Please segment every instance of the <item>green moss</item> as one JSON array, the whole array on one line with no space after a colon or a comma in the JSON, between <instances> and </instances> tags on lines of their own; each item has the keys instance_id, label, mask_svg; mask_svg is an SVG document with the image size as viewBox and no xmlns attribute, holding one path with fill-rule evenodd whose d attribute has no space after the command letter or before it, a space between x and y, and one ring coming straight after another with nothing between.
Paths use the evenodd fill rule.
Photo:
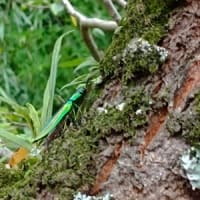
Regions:
<instances>
[{"instance_id":1,"label":"green moss","mask_svg":"<svg viewBox=\"0 0 200 200\"><path fill-rule=\"evenodd\" d=\"M194 107L190 107L188 110L184 111L185 112L171 114L171 115L167 123L167 128L171 135L176 136L181 136L186 139L186 142L193 146L200 147L200 93L195 96L195 98Z\"/></svg>"},{"instance_id":2,"label":"green moss","mask_svg":"<svg viewBox=\"0 0 200 200\"><path fill-rule=\"evenodd\" d=\"M13 169L12 170L8 169L7 170L3 164L0 164L0 198L2 198L6 196L11 190L12 192L12 190L15 186L24 176L23 172L21 170L17 170Z\"/></svg>"},{"instance_id":3,"label":"green moss","mask_svg":"<svg viewBox=\"0 0 200 200\"><path fill-rule=\"evenodd\" d=\"M94 158L96 148L95 144L95 140L93 137L85 135L84 129L76 130L69 129L64 134L63 138L59 138L52 142L46 152L43 152L43 157L41 161L36 165L31 167L28 172L24 173L20 180L18 185L15 185L5 196L5 192L1 190L3 187L0 188L0 192L4 197L4 199L35 199L37 194L41 192L42 190L46 190L49 194L53 195L59 199L70 197L67 199L72 199L72 194L82 186L92 182L95 173ZM8 170L8 175L12 172ZM3 186L6 183L2 183ZM13 178L13 182L15 181ZM8 185L10 186L10 182Z\"/></svg>"},{"instance_id":4,"label":"green moss","mask_svg":"<svg viewBox=\"0 0 200 200\"><path fill-rule=\"evenodd\" d=\"M195 146L199 148L200 146L200 93L198 94L197 94L195 99L196 103L195 109L196 107L196 112L193 117L191 117L190 121L189 119L190 124L188 124L189 130L188 134L186 135L185 136L187 140L191 145L192 143L192 146Z\"/></svg>"},{"instance_id":5,"label":"green moss","mask_svg":"<svg viewBox=\"0 0 200 200\"><path fill-rule=\"evenodd\" d=\"M116 134L120 134L125 136L126 137L134 136L135 132L136 129L144 125L147 121L146 117L146 113L148 110L149 101L149 97L145 95L143 89L135 87L124 92L124 101L125 105L122 111L119 110L115 107L114 106L110 108L105 108L105 112L101 113L97 115L95 110L94 109L94 113L89 113L91 114L90 119L92 119L92 123L89 123L87 127L86 126L86 131L92 133L90 134L94 134L94 137L100 138L111 135ZM137 114L137 110L141 109L141 114Z\"/></svg>"},{"instance_id":6,"label":"green moss","mask_svg":"<svg viewBox=\"0 0 200 200\"><path fill-rule=\"evenodd\" d=\"M41 191L45 191L50 194L59 199L73 199L73 194L80 190L83 186L87 188L88 185L92 183L96 174L95 161L97 156L99 141L100 139L113 134L120 134L125 137L131 138L131 136L135 134L135 130L146 123L146 114L148 107L149 98L144 95L144 91L140 88L134 87L124 92L124 101L126 104L122 111L118 110L114 107L107 110L107 113L97 113L96 109L92 111L84 117L81 127L76 128L72 127L67 129L62 137L55 139L49 146L47 150L43 153L41 162L25 162L21 164L20 176L14 173L14 177L11 176L13 170L6 170L7 175L1 178L9 181L1 183L0 191L0 195L4 197L4 199L35 199ZM139 109L143 110L139 115L135 113ZM1 189L7 184L8 186L7 190ZM15 183L12 188L12 183ZM33 164L31 168L31 163Z\"/></svg>"},{"instance_id":7,"label":"green moss","mask_svg":"<svg viewBox=\"0 0 200 200\"><path fill-rule=\"evenodd\" d=\"M156 72L159 66L159 64L165 60L167 56L167 51L163 48L158 47L154 45L150 45L147 41L139 39L133 39L135 40L131 40L126 48L123 52L122 60L125 65L126 63L126 67L121 69L122 73L122 77L125 82L127 82L131 80L134 80L139 77L143 77L149 74Z\"/></svg>"},{"instance_id":8,"label":"green moss","mask_svg":"<svg viewBox=\"0 0 200 200\"><path fill-rule=\"evenodd\" d=\"M134 70L131 70L137 67L138 63L141 69L141 73L148 67L151 69L157 69L159 63L157 59L154 55L149 58L146 55L143 59L141 54L138 58L138 55L135 56L135 62L125 63L121 62L117 62L112 58L119 54L124 50L131 39L136 38L142 38L148 41L152 44L158 43L166 32L168 27L166 25L168 21L169 15L173 8L177 5L177 1L169 0L165 1L161 0L130 0L127 9L127 16L121 22L121 26L115 34L112 43L107 51L106 55L102 63L102 72L105 78L114 76L119 77L124 75L124 71L128 70L126 74L134 74ZM153 65L149 66L149 65L153 60ZM126 80L127 77L122 78ZM151 72L148 69L147 72Z\"/></svg>"}]
</instances>

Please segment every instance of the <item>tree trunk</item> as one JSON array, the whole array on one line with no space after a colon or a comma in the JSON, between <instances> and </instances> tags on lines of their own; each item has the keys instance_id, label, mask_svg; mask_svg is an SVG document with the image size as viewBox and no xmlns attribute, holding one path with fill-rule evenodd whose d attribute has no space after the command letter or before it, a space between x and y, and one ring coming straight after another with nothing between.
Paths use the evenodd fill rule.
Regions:
<instances>
[{"instance_id":1,"label":"tree trunk","mask_svg":"<svg viewBox=\"0 0 200 200\"><path fill-rule=\"evenodd\" d=\"M133 199L144 200L166 199L170 200L179 199L200 199L200 191L192 191L190 185L184 178L183 172L180 167L180 157L191 144L199 144L200 139L199 118L199 114L196 112L199 99L198 95L200 87L200 53L199 49L200 41L200 1L193 0L184 2L182 0L173 11L171 10L167 35L159 40L160 45L169 51L168 60L153 74L145 77L140 72L138 76L134 75L127 85L130 91L132 81L135 81L134 87L144 87L144 94L151 98L151 102L146 113L148 123L137 129L132 144L128 143L123 137L120 141L113 142L113 135L107 140L107 144L103 151L104 153L111 147L114 149L110 157L99 171L96 181L96 183L92 189L92 193L98 193L100 190L112 192L114 199L119 199L129 200ZM148 39L152 33L145 29L157 28L157 13L146 13L145 9L152 9L155 5L155 12L159 3L164 4L159 1L130 1L130 5L135 4L134 10L128 11L130 23L135 26L133 22L138 23L144 23L139 26L145 26L145 19L147 28L142 28L133 33L133 39L137 36L144 35ZM126 62L115 64L116 71L119 70L119 64L124 68L130 68L130 64L136 63L134 58L131 63ZM120 91L122 82L117 82L115 86L110 86L110 94L115 90ZM167 9L173 5L169 2L160 7L162 12L167 12L161 9ZM136 19L144 11L144 19L140 21ZM117 72L117 77L124 80L124 76L121 72ZM102 156L105 157L108 155L103 153ZM123 59L123 54L118 61ZM129 23L128 28L132 28ZM126 70L121 70L125 73ZM141 32L137 35L140 30Z\"/></svg>"},{"instance_id":2,"label":"tree trunk","mask_svg":"<svg viewBox=\"0 0 200 200\"><path fill-rule=\"evenodd\" d=\"M72 194L76 191L80 191L95 195L108 192L112 194L115 200L157 200L181 200L200 199L200 190L193 191L180 166L180 156L192 145L200 143L200 117L198 105L200 90L200 1L196 0L181 1L167 0L129 0L127 8L127 14L122 21L121 25L115 33L113 41L100 65L104 80L101 93L91 108L82 120L82 125L78 129L72 128L67 129L63 137L57 139L50 144L49 149L43 156L43 160L35 165L34 169L29 170L29 177L23 176L24 182L19 184L4 198L19 199L72 199Z\"/></svg>"}]
</instances>

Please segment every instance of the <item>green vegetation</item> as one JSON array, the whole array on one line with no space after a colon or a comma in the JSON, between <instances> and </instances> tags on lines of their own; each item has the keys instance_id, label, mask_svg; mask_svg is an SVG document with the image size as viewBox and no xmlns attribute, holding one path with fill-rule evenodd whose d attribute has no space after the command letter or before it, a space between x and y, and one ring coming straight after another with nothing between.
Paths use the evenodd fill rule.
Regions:
<instances>
[{"instance_id":1,"label":"green vegetation","mask_svg":"<svg viewBox=\"0 0 200 200\"><path fill-rule=\"evenodd\" d=\"M200 121L200 93L199 93L195 95L195 100L193 110L186 109L184 112L180 113L174 113L174 114L170 116L170 118L167 123L167 128L171 135L181 135L184 139L185 137L186 142L195 147L198 148L200 147L200 125L199 127Z\"/></svg>"},{"instance_id":2,"label":"green vegetation","mask_svg":"<svg viewBox=\"0 0 200 200\"><path fill-rule=\"evenodd\" d=\"M89 183L93 180L95 170L94 163L94 153L96 148L94 144L95 144L95 140L90 136L85 137L85 132L81 132L77 130L76 132L68 129L61 140L57 139L53 141L53 145L50 144L48 154L43 154L43 159L35 165L30 166L21 180L17 179L12 188L9 184L1 187L0 196L6 199L23 199L27 197L30 199L36 199L36 191L40 192L42 188L53 194L60 199L66 198L71 200L71 196L74 191L83 185ZM10 171L7 170L4 176L9 176L15 170L11 169ZM27 168L27 161L21 164L20 168ZM24 188L23 192L18 189ZM57 193L59 190L59 194Z\"/></svg>"},{"instance_id":3,"label":"green vegetation","mask_svg":"<svg viewBox=\"0 0 200 200\"><path fill-rule=\"evenodd\" d=\"M151 44L157 44L165 34L167 30L167 25L168 21L169 13L173 8L177 6L177 2L172 0L163 1L161 0L132 0L130 6L127 7L127 16L121 22L121 26L115 32L113 41L108 50L105 59L102 61L101 70L105 77L111 77L115 76L118 77L122 77L123 80L127 80L127 78L122 76L128 72L134 72L140 65L140 68L146 69L153 60L153 67L158 68L159 62L156 61L157 55L155 58L150 55L150 57L146 56L144 58L138 57L134 57L135 60L130 60L129 59L130 63L120 61L116 62L116 60L112 57L123 53L123 51L131 40L135 38L142 38L146 40ZM152 73L151 70L146 70L146 74ZM138 76L135 77L138 79ZM152 71L155 72L155 70Z\"/></svg>"},{"instance_id":4,"label":"green vegetation","mask_svg":"<svg viewBox=\"0 0 200 200\"><path fill-rule=\"evenodd\" d=\"M81 126L68 128L65 131L62 138L58 138L51 142L47 153L43 152L41 161L39 161L26 172L29 175L24 177L12 187L7 186L2 189L4 195L6 190L10 195L8 198L16 199L28 197L33 199L36 198L36 192L38 187L46 190L51 194L55 195L59 199L67 198L72 200L72 196L82 185L87 189L94 179L96 171L95 163L95 159L98 154L98 144L100 139L113 134L120 135L124 134L124 137L129 138L134 135L136 127L138 128L146 123L146 113L148 110L149 97L144 95L142 88L134 88L134 89L125 93L124 101L126 104L123 110L121 111L113 107L109 109L107 113L101 113L97 114L96 109L91 110L88 114L83 116L82 122ZM21 164L20 169L26 168L27 162ZM138 115L136 111L141 108L142 112ZM18 189L23 188L23 192ZM2 193L0 189L0 198Z\"/></svg>"},{"instance_id":5,"label":"green vegetation","mask_svg":"<svg viewBox=\"0 0 200 200\"><path fill-rule=\"evenodd\" d=\"M9 185L9 187L12 191L12 186L13 186L18 182L24 178L24 172L20 170L21 171L17 170L12 170L6 169L4 165L0 163L0 172L1 170L0 177L0 186L2 189L1 188L0 198L2 198L6 196L7 194L8 196L8 191L7 191L5 186L8 185Z\"/></svg>"},{"instance_id":6,"label":"green vegetation","mask_svg":"<svg viewBox=\"0 0 200 200\"><path fill-rule=\"evenodd\" d=\"M79 30L73 27L70 17L66 13L64 6L61 2L61 0L56 2L43 0L39 1L1 1L0 6L0 13L1 17L0 26L0 82L1 86L0 91L0 114L1 112L0 123L1 137L5 145L13 150L21 146L26 146L26 148L31 149L30 141L39 135L40 131L60 105L64 103L69 95L74 91L74 87L90 78L96 77L99 73L97 68L91 66L98 65L90 56L80 36ZM100 16L105 16L104 12L99 12L100 4L93 3L83 10L86 14L92 12ZM97 42L100 42L100 47L104 49L110 39L103 36L99 36L98 32L93 34L97 37ZM84 2L73 1L79 7L83 8Z\"/></svg>"},{"instance_id":7,"label":"green vegetation","mask_svg":"<svg viewBox=\"0 0 200 200\"><path fill-rule=\"evenodd\" d=\"M196 109L194 113L195 113L195 117L194 115L191 119L192 120L188 120L191 122L189 131L187 135L185 136L192 145L197 147L200 148L200 93L198 94L197 94L195 98L196 102Z\"/></svg>"},{"instance_id":8,"label":"green vegetation","mask_svg":"<svg viewBox=\"0 0 200 200\"><path fill-rule=\"evenodd\" d=\"M96 110L90 112L89 119L93 121L89 124L92 124L88 126L87 131L92 132L96 132L96 136L103 137L108 136L114 133L117 134L121 134L125 133L126 137L134 136L135 130L141 126L146 124L146 112L148 111L148 107L150 98L144 94L143 88L139 88L136 86L133 88L123 92L124 99L122 103L125 103L123 108L120 110L117 106L113 106L110 108L105 108L105 111L101 113L95 117L94 118ZM138 110L142 110L140 114L136 114Z\"/></svg>"},{"instance_id":9,"label":"green vegetation","mask_svg":"<svg viewBox=\"0 0 200 200\"><path fill-rule=\"evenodd\" d=\"M37 162L31 167L26 167L28 161L21 164L20 169L28 169L22 179L16 178L16 183L11 187L9 183L0 188L0 197L5 199L34 199L43 191L59 199L73 199L73 195L79 190L86 191L93 181L96 174L95 161L98 154L98 150L99 140L113 134L119 134L129 139L134 135L135 130L146 124L146 114L149 108L150 98L139 85L140 79L139 80L140 71L137 67L138 61L137 57L130 59L125 63L117 63L113 61L113 57L121 53L132 39L141 37L148 40L151 43L157 43L165 32L168 12L171 9L172 1L150 0L146 1L138 0L132 0L127 10L128 14L121 22L122 27L115 33L115 39L108 50L105 58L100 64L100 68L105 79L109 77L125 80L126 84L120 82L122 89L121 95L123 100L118 103L125 103L124 109L118 109L113 105L109 108L103 108L108 112L97 113L96 108L91 108L88 113L83 114L78 127L75 125L63 130L64 134L50 143L48 150L42 154L42 160ZM153 73L157 70L160 63L158 56L158 52L152 52L155 57L150 54L140 63L140 67L148 74ZM136 85L129 77L124 77L124 74L133 76L137 75L138 80ZM9 177L13 170L7 170L3 177ZM153 67L146 68L146 65L153 61ZM88 94L88 100L94 94ZM131 83L127 90L127 82ZM101 97L98 99L104 101ZM133 64L131 69L131 63Z\"/></svg>"},{"instance_id":10,"label":"green vegetation","mask_svg":"<svg viewBox=\"0 0 200 200\"><path fill-rule=\"evenodd\" d=\"M61 88L65 84L70 82L78 75L73 73L74 68L85 60L90 55L80 35L78 28L73 26L70 18L60 0L58 1L43 0L24 1L20 0L14 1L5 1L0 2L0 14L1 18L0 25L0 83L1 85L8 95L12 97L22 104L30 101L37 109L42 106L42 98L46 82L49 75L49 72L53 47L56 40L60 35L71 30L75 30L69 37L64 40L61 52L61 57L59 65L57 84L57 88ZM95 2L91 2L74 0L73 3L87 15L100 16L105 16L106 10L100 5ZM94 31L97 37L97 41L102 49L108 45L109 40ZM62 91L63 96L70 95L74 88L70 89ZM58 105L60 103L59 98L57 98ZM60 10L56 7L60 6Z\"/></svg>"},{"instance_id":11,"label":"green vegetation","mask_svg":"<svg viewBox=\"0 0 200 200\"><path fill-rule=\"evenodd\" d=\"M53 111L53 100L56 105L61 104L61 99L66 99L77 84L81 83L89 78L93 78L100 74L98 72L97 64L89 55L88 51L81 39L79 31L74 28L70 19L59 0L55 3L43 0L39 1L30 1L26 2L18 0L16 1L0 1L0 13L1 17L0 28L0 80L1 88L0 93L1 113L0 124L2 144L11 149L14 150L21 146L31 149L29 141L33 138L37 136L41 128L51 116ZM0 198L23 199L35 199L38 188L42 188L50 184L46 189L50 189L55 183L57 186L56 191L59 190L59 186L65 181L67 191L63 191L59 194L67 199L67 192L71 196L72 192L75 188L79 188L83 184L91 182L93 175L94 166L91 166L91 170L87 171L96 148L94 140L91 137L89 142L83 132L79 134L74 134L74 131L68 130L71 131L65 139L70 141L68 146L57 145L59 151L67 151L62 153L63 157L57 156L52 148L53 157L45 157L40 161L35 158L30 158L21 163L18 170L12 169L6 169L1 163L1 181ZM105 16L105 13L98 4L94 2L85 7L87 1L73 1L87 14L92 14L95 16ZM110 38L105 38L102 31L94 30L98 45L103 49L107 45ZM61 42L64 36L61 34L68 33L72 30L75 30L63 40L61 49ZM41 172L43 175L43 169L47 170L46 176L40 182ZM21 193L18 188L27 188ZM67 88L62 90L62 95L61 95L60 87ZM62 173L60 169L68 169ZM50 66L51 64L51 72L49 77ZM62 163L65 159L67 163ZM42 105L42 97L43 99L43 108ZM51 163L54 159L55 163Z\"/></svg>"},{"instance_id":12,"label":"green vegetation","mask_svg":"<svg viewBox=\"0 0 200 200\"><path fill-rule=\"evenodd\" d=\"M67 32L60 36L57 40L55 44L52 59L51 70L44 94L43 101L43 105L41 113L41 120L38 112L37 112L33 105L27 103L26 106L22 106L12 99L0 88L0 99L4 106L8 107L8 112L2 112L2 121L1 126L6 130L2 130L1 138L6 146L12 149L15 149L21 147L26 147L30 152L33 147L31 143L36 138L40 137L43 129L47 123L52 117L53 105L55 86L56 84L57 70L62 39L71 32ZM10 115L9 111L14 111L14 113ZM16 133L16 136L13 132L13 129ZM49 132L45 133L48 134Z\"/></svg>"}]
</instances>

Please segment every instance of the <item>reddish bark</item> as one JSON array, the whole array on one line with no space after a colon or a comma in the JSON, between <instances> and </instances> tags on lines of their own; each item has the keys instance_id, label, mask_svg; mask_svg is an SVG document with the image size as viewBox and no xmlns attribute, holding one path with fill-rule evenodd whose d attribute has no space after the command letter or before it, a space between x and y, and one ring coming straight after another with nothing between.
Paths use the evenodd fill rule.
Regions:
<instances>
[{"instance_id":1,"label":"reddish bark","mask_svg":"<svg viewBox=\"0 0 200 200\"><path fill-rule=\"evenodd\" d=\"M101 190L111 192L116 200L131 200L133 199L144 200L166 199L171 200L178 199L183 200L200 199L200 191L192 191L188 182L182 178L182 172L180 169L179 160L181 155L188 146L182 138L171 137L166 128L166 121L170 118L170 114L176 112L180 113L185 109L188 98L196 92L200 90L200 53L199 49L200 39L200 1L187 1L185 6L176 11L172 16L170 22L169 33L163 40L161 46L165 47L169 52L169 58L163 65L157 74L151 77L151 79L143 83L147 86L147 92L156 100L164 91L169 90L165 105L153 110L149 117L148 126L144 134L140 132L136 134L135 140L133 146L125 143L116 151L119 156L116 156L113 163L113 158L106 160L109 165L109 170L104 170L105 165L100 172L93 189L96 193ZM141 164L141 152L143 159Z\"/></svg>"}]
</instances>

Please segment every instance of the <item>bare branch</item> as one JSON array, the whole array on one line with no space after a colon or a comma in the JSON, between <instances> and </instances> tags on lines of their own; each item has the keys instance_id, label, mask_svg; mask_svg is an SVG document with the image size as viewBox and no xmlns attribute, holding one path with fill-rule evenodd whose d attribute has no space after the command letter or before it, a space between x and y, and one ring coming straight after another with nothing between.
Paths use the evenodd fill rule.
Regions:
<instances>
[{"instance_id":1,"label":"bare branch","mask_svg":"<svg viewBox=\"0 0 200 200\"><path fill-rule=\"evenodd\" d=\"M112 31L116 29L118 25L117 24L115 21L101 20L103 19L93 18L89 18L75 10L74 8L68 0L63 0L63 2L65 5L69 14L73 16L78 19L79 23L81 22L82 25L92 28L99 28L108 31Z\"/></svg>"},{"instance_id":2,"label":"bare branch","mask_svg":"<svg viewBox=\"0 0 200 200\"><path fill-rule=\"evenodd\" d=\"M84 40L92 55L97 61L100 61L103 55L99 52L98 47L96 44L94 39L90 31L91 28L99 28L105 31L114 31L118 26L117 21L118 23L121 19L121 17L114 5L112 1L113 0L103 0L106 7L108 11L114 20L115 21L109 20L104 20L97 18L90 18L82 14L73 7L69 0L62 0L65 5L67 10L70 15L76 18L79 23L80 27L80 30ZM123 0L116 0L117 3L124 7L126 4L127 3Z\"/></svg>"},{"instance_id":3,"label":"bare branch","mask_svg":"<svg viewBox=\"0 0 200 200\"><path fill-rule=\"evenodd\" d=\"M112 0L114 1L118 3L118 4L124 8L126 7L127 3L125 0Z\"/></svg>"},{"instance_id":4,"label":"bare branch","mask_svg":"<svg viewBox=\"0 0 200 200\"><path fill-rule=\"evenodd\" d=\"M84 40L92 55L95 59L95 60L100 61L102 57L101 53L99 51L97 46L89 29L92 28L99 28L106 31L112 31L116 29L118 25L117 26L117 22L113 21L109 21L96 18L89 18L82 14L76 10L74 8L70 2L68 1L70 0L63 0L63 2L65 5L67 10L70 15L75 17L78 21L80 26L80 30Z\"/></svg>"},{"instance_id":5,"label":"bare branch","mask_svg":"<svg viewBox=\"0 0 200 200\"><path fill-rule=\"evenodd\" d=\"M113 19L117 22L119 22L121 19L121 17L113 3L112 0L103 0L106 7L109 13Z\"/></svg>"},{"instance_id":6,"label":"bare branch","mask_svg":"<svg viewBox=\"0 0 200 200\"><path fill-rule=\"evenodd\" d=\"M101 59L101 55L95 42L92 35L91 34L88 27L84 25L80 24L80 30L82 34L84 40L93 57L94 57L96 61L100 61Z\"/></svg>"}]
</instances>

